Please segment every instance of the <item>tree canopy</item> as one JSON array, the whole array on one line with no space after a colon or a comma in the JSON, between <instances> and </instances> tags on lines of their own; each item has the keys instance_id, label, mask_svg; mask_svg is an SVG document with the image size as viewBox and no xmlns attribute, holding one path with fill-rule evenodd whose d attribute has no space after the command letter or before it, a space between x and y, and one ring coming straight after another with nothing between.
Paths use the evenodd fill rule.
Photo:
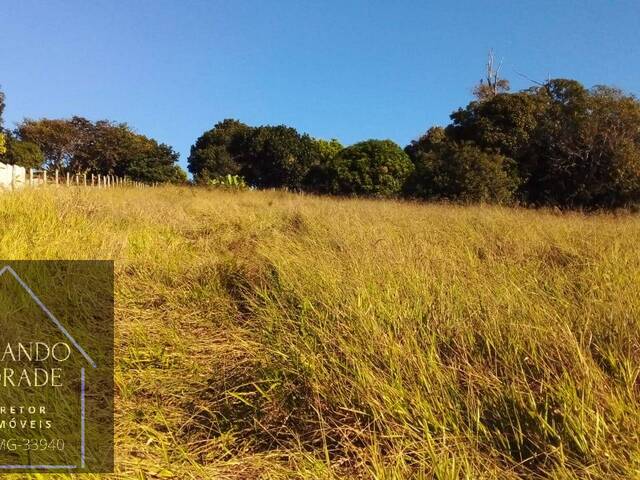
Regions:
<instances>
[{"instance_id":1,"label":"tree canopy","mask_svg":"<svg viewBox=\"0 0 640 480\"><path fill-rule=\"evenodd\" d=\"M12 136L7 136L7 144L6 155L2 160L9 164L22 166L26 168L40 168L44 162L44 155L38 146L32 142L22 141Z\"/></svg>"},{"instance_id":2,"label":"tree canopy","mask_svg":"<svg viewBox=\"0 0 640 480\"><path fill-rule=\"evenodd\" d=\"M513 161L519 177L516 199L529 204L594 208L622 206L640 202L640 102L634 97L614 88L598 86L588 90L576 80L554 79L542 85L512 94L500 93L488 98L471 102L466 108L458 110L451 115L452 123L444 129L447 142L471 142L482 152L499 154ZM434 152L430 147L422 147L415 141L410 148L415 162L418 158L417 152Z\"/></svg>"},{"instance_id":3,"label":"tree canopy","mask_svg":"<svg viewBox=\"0 0 640 480\"><path fill-rule=\"evenodd\" d=\"M413 164L407 154L396 144L390 140L367 140L343 149L328 164L329 192L336 194L349 194L380 196L395 196L401 192L404 184L414 168Z\"/></svg>"},{"instance_id":4,"label":"tree canopy","mask_svg":"<svg viewBox=\"0 0 640 480\"><path fill-rule=\"evenodd\" d=\"M129 177L137 181L148 182L186 182L186 174L177 166L178 154L169 146L135 132L127 125L104 120L93 122L81 117L74 117L70 119L44 119L36 120L26 119L15 129L18 140L38 147L43 156L43 162L39 166L73 172L87 172L99 174L112 174ZM23 162L32 164L36 157L30 156L27 162L22 155ZM27 147L23 146L20 151L27 153ZM29 152L34 152L32 147L28 147Z\"/></svg>"},{"instance_id":5,"label":"tree canopy","mask_svg":"<svg viewBox=\"0 0 640 480\"><path fill-rule=\"evenodd\" d=\"M320 162L320 151L315 141L309 136L305 134L300 134L293 128L281 125L279 126L264 126L251 129L244 139L242 153L239 158L241 166L240 173L250 184L260 188L269 188L284 187L296 190L302 190L305 179L311 167Z\"/></svg>"},{"instance_id":6,"label":"tree canopy","mask_svg":"<svg viewBox=\"0 0 640 480\"><path fill-rule=\"evenodd\" d=\"M196 181L205 183L209 180L227 175L241 175L249 185L260 188L273 188L284 187L296 190L302 190L311 167L321 162L322 153L316 140L305 134L300 134L293 128L282 125L250 127L236 120L227 119L215 125L211 130L201 135L191 149L191 153L188 161L189 169Z\"/></svg>"},{"instance_id":7,"label":"tree canopy","mask_svg":"<svg viewBox=\"0 0 640 480\"><path fill-rule=\"evenodd\" d=\"M434 143L426 150L417 150L413 156L415 170L405 186L405 192L411 196L430 199L445 199L466 202L493 202L506 203L511 202L519 181L513 161L497 152L482 151L472 142L456 142L443 141Z\"/></svg>"},{"instance_id":8,"label":"tree canopy","mask_svg":"<svg viewBox=\"0 0 640 480\"><path fill-rule=\"evenodd\" d=\"M205 183L216 178L228 175L235 175L239 173L241 168L239 158L242 153L242 146L249 131L250 127L236 120L226 119L216 124L211 130L203 133L192 147L188 161L188 168L197 183Z\"/></svg>"}]
</instances>

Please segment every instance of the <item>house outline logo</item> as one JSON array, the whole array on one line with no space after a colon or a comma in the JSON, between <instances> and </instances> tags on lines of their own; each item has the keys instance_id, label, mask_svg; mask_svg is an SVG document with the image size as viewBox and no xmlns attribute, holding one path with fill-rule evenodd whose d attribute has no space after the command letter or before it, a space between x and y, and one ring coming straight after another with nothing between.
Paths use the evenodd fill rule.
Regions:
<instances>
[{"instance_id":1,"label":"house outline logo","mask_svg":"<svg viewBox=\"0 0 640 480\"><path fill-rule=\"evenodd\" d=\"M0 471L23 470L73 470L86 467L86 452L85 419L86 409L85 392L86 388L85 377L85 368L81 366L80 373L81 386L80 391L80 465L0 465ZM97 364L92 358L68 331L65 327L10 265L5 265L0 271L0 279L8 272L29 295L32 299L55 326L84 358L94 370L97 368Z\"/></svg>"}]
</instances>

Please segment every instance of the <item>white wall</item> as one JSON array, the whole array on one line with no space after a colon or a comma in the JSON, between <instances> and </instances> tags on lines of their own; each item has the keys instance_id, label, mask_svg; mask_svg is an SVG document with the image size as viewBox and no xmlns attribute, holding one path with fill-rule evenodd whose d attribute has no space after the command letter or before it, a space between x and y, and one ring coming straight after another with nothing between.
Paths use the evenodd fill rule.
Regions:
<instances>
[{"instance_id":1,"label":"white wall","mask_svg":"<svg viewBox=\"0 0 640 480\"><path fill-rule=\"evenodd\" d=\"M12 190L12 180L14 174L15 176L15 187L20 188L24 187L26 183L26 169L23 167L8 165L0 163L0 189L7 190Z\"/></svg>"}]
</instances>

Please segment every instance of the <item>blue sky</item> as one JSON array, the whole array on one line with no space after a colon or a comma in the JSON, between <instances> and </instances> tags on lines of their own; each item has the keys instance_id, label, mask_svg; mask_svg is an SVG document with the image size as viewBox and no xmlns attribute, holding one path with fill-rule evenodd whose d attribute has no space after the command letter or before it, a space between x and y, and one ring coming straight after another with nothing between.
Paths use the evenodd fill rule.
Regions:
<instances>
[{"instance_id":1,"label":"blue sky","mask_svg":"<svg viewBox=\"0 0 640 480\"><path fill-rule=\"evenodd\" d=\"M23 118L84 116L94 120L105 118L129 123L138 131L174 146L181 154L181 164L185 166L190 145L204 131L220 120L231 116L252 125L285 123L319 138L337 138L346 144L369 138L389 138L403 145L433 125L447 123L449 112L469 102L472 88L482 75L488 49L493 48L503 61L503 72L517 90L531 84L517 72L541 81L549 77L574 77L589 86L601 83L615 85L633 93L640 94L640 4L639 0L511 1L295 0L126 0L0 0L0 84L6 95L5 126L11 127Z\"/></svg>"}]
</instances>

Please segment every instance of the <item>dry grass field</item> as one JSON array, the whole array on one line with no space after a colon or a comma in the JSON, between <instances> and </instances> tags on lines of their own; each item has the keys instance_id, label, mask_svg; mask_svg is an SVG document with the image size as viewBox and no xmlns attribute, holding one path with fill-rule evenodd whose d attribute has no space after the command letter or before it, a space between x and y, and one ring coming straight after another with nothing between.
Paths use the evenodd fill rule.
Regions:
<instances>
[{"instance_id":1,"label":"dry grass field","mask_svg":"<svg viewBox=\"0 0 640 480\"><path fill-rule=\"evenodd\" d=\"M483 206L455 206L386 201L336 199L271 192L230 192L165 187L150 189L47 189L0 195L0 259L114 259L116 268L116 478L237 479L381 479L640 478L640 217L632 215L561 213Z\"/></svg>"}]
</instances>

